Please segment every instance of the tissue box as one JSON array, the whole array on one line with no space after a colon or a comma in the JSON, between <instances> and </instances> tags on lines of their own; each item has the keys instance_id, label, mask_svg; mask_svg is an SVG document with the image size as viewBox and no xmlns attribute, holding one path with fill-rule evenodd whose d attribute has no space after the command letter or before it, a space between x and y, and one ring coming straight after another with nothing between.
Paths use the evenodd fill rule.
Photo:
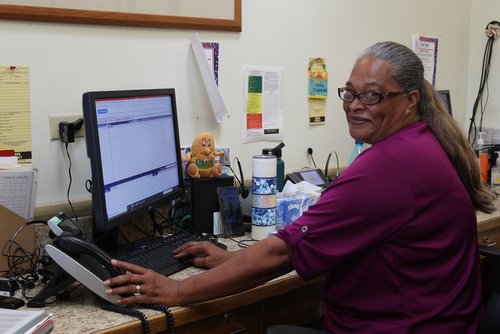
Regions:
<instances>
[{"instance_id":1,"label":"tissue box","mask_svg":"<svg viewBox=\"0 0 500 334\"><path fill-rule=\"evenodd\" d=\"M277 198L276 209L276 228L280 229L289 224L301 216L304 211L318 200L319 196L311 194L312 195L307 195L301 194L301 195L294 197Z\"/></svg>"}]
</instances>

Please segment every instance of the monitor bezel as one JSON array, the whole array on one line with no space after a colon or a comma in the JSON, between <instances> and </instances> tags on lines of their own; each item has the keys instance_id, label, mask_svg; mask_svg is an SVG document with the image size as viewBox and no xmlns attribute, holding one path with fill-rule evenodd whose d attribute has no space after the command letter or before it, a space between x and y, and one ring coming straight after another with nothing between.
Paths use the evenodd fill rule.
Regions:
<instances>
[{"instance_id":1,"label":"monitor bezel","mask_svg":"<svg viewBox=\"0 0 500 334\"><path fill-rule=\"evenodd\" d=\"M85 133L87 149L87 155L90 160L92 179L91 193L92 197L92 212L93 228L99 231L108 231L117 227L121 224L148 213L150 209L171 203L173 200L181 198L184 194L184 180L181 155L175 89L173 88L160 88L154 89L115 90L109 91L94 91L83 93L83 113L85 125ZM166 95L171 96L173 120L177 166L177 173L179 181L179 186L175 189L161 197L134 208L134 210L127 211L111 218L108 218L107 213L101 155L97 122L96 107L96 100L102 99L127 98L153 96L164 96Z\"/></svg>"},{"instance_id":2,"label":"monitor bezel","mask_svg":"<svg viewBox=\"0 0 500 334\"><path fill-rule=\"evenodd\" d=\"M450 91L448 90L436 90L437 93L439 97L443 103L447 108L450 115L453 116L452 108L451 103L451 98ZM442 96L445 95L446 97L446 102L444 101L443 100L441 96Z\"/></svg>"}]
</instances>

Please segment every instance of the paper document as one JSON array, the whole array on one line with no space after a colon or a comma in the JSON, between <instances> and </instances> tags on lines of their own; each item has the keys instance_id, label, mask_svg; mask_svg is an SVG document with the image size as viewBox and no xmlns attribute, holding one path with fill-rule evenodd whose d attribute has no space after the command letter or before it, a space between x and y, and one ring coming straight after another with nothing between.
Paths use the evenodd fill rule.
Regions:
<instances>
[{"instance_id":1,"label":"paper document","mask_svg":"<svg viewBox=\"0 0 500 334\"><path fill-rule=\"evenodd\" d=\"M325 123L326 107L326 100L328 96L328 72L326 69L326 59L322 57L309 57L308 74L308 93L309 115L309 121L310 125L319 125Z\"/></svg>"},{"instance_id":2,"label":"paper document","mask_svg":"<svg viewBox=\"0 0 500 334\"><path fill-rule=\"evenodd\" d=\"M218 76L219 54L219 43L217 42L202 42L202 45L207 63L215 81L216 85L218 85Z\"/></svg>"},{"instance_id":3,"label":"paper document","mask_svg":"<svg viewBox=\"0 0 500 334\"><path fill-rule=\"evenodd\" d=\"M216 81L215 81L213 72L208 63L206 58L206 54L198 35L199 34L194 34L191 40L191 44L202 79L204 83L207 94L208 95L215 118L218 123L223 123L224 117L228 113L225 105L220 94Z\"/></svg>"},{"instance_id":4,"label":"paper document","mask_svg":"<svg viewBox=\"0 0 500 334\"><path fill-rule=\"evenodd\" d=\"M0 204L27 220L33 220L38 180L37 179L37 171L33 169L12 169L4 170L0 169Z\"/></svg>"},{"instance_id":5,"label":"paper document","mask_svg":"<svg viewBox=\"0 0 500 334\"><path fill-rule=\"evenodd\" d=\"M37 310L13 310L0 308L0 333L4 334L31 333L49 333L54 325L50 314L45 311Z\"/></svg>"},{"instance_id":6,"label":"paper document","mask_svg":"<svg viewBox=\"0 0 500 334\"><path fill-rule=\"evenodd\" d=\"M8 150L13 149L21 162L31 162L32 149L31 136L30 96L29 93L29 68L26 66L10 66L0 65L0 150Z\"/></svg>"},{"instance_id":7,"label":"paper document","mask_svg":"<svg viewBox=\"0 0 500 334\"><path fill-rule=\"evenodd\" d=\"M244 131L244 142L267 141L278 141L283 140L284 135L283 94L283 69L280 67L245 67L244 72L244 85L246 112Z\"/></svg>"},{"instance_id":8,"label":"paper document","mask_svg":"<svg viewBox=\"0 0 500 334\"><path fill-rule=\"evenodd\" d=\"M429 37L413 35L411 38L412 40L412 49L422 61L424 68L424 78L434 86L435 86L436 76L436 67L438 56L438 37Z\"/></svg>"}]
</instances>

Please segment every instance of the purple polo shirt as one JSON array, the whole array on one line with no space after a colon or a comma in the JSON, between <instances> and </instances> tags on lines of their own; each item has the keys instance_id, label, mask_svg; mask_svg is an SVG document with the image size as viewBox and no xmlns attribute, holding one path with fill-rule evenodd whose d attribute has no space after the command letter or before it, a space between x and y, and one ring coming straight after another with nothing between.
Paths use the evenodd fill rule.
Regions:
<instances>
[{"instance_id":1,"label":"purple polo shirt","mask_svg":"<svg viewBox=\"0 0 500 334\"><path fill-rule=\"evenodd\" d=\"M481 282L477 238L476 214L469 196L443 150L425 123L417 122L365 150L322 195L319 201L294 222L278 232L277 236L292 246L292 260L297 273L306 280L325 273L327 277L324 295L325 327L334 334L351 333L441 333L475 333L481 314Z\"/></svg>"}]
</instances>

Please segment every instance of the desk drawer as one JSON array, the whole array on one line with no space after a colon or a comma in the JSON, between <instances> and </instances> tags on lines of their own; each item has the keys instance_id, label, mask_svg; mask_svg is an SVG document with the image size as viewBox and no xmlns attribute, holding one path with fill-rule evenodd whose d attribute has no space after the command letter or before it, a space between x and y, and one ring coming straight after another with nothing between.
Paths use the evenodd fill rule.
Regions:
<instances>
[{"instance_id":1,"label":"desk drawer","mask_svg":"<svg viewBox=\"0 0 500 334\"><path fill-rule=\"evenodd\" d=\"M324 281L316 284L299 289L283 295L272 298L263 302L263 329L273 325L283 324L292 325L307 325L318 321L322 318L323 312L323 297Z\"/></svg>"},{"instance_id":2,"label":"desk drawer","mask_svg":"<svg viewBox=\"0 0 500 334\"><path fill-rule=\"evenodd\" d=\"M487 245L496 247L500 247L500 227L499 227L480 232L478 234L478 243L481 245Z\"/></svg>"},{"instance_id":3,"label":"desk drawer","mask_svg":"<svg viewBox=\"0 0 500 334\"><path fill-rule=\"evenodd\" d=\"M197 334L201 333L208 334L260 334L262 321L261 312L261 303L257 303L255 304L232 310L228 312L217 315L207 318L175 328L175 334Z\"/></svg>"}]
</instances>

